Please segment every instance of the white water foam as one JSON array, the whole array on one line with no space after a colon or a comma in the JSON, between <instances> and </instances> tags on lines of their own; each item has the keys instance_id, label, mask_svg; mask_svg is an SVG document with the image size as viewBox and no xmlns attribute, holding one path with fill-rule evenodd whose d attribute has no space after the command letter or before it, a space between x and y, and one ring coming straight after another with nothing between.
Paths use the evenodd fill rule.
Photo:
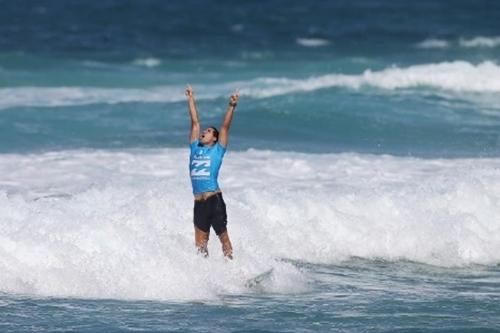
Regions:
<instances>
[{"instance_id":1,"label":"white water foam","mask_svg":"<svg viewBox=\"0 0 500 333\"><path fill-rule=\"evenodd\" d=\"M161 65L161 61L160 59L149 57L151 58L140 58L136 59L131 63L138 66L141 66L151 68Z\"/></svg>"},{"instance_id":2,"label":"white water foam","mask_svg":"<svg viewBox=\"0 0 500 333\"><path fill-rule=\"evenodd\" d=\"M326 46L330 44L330 41L326 39L318 38L297 38L296 41L296 43L302 46L307 47L319 47Z\"/></svg>"},{"instance_id":3,"label":"white water foam","mask_svg":"<svg viewBox=\"0 0 500 333\"><path fill-rule=\"evenodd\" d=\"M470 38L471 39L462 38L459 40L459 44L461 47L470 48L492 48L500 46L500 36L496 37L492 37L476 36L478 37Z\"/></svg>"},{"instance_id":4,"label":"white water foam","mask_svg":"<svg viewBox=\"0 0 500 333\"><path fill-rule=\"evenodd\" d=\"M434 38L429 38L422 41L416 44L416 48L429 49L444 49L452 47L471 48L494 48L500 46L500 36L475 36L477 37L467 38L462 37L457 40L449 40Z\"/></svg>"},{"instance_id":5,"label":"white water foam","mask_svg":"<svg viewBox=\"0 0 500 333\"><path fill-rule=\"evenodd\" d=\"M429 39L425 39L424 41L420 42L416 45L417 48L428 49L444 49L449 47L451 43L449 41L441 39L431 38Z\"/></svg>"},{"instance_id":6,"label":"white water foam","mask_svg":"<svg viewBox=\"0 0 500 333\"><path fill-rule=\"evenodd\" d=\"M289 293L308 290L308 276L282 258L317 263L336 263L352 256L393 260L404 259L445 266L499 263L500 256L500 159L478 159L434 160L353 154L319 155L263 151L227 152L220 179L228 209L229 229L235 248L235 262L223 261L217 238L213 235L209 245L211 256L208 260L196 256L193 249L192 202L187 167L187 149L165 149L161 150L99 151L67 151L28 155L0 155L0 270L0 291L31 294L94 297L175 299L214 299L217 295L250 292L244 285L248 278L274 267L272 279L264 286L266 291Z\"/></svg>"},{"instance_id":7,"label":"white water foam","mask_svg":"<svg viewBox=\"0 0 500 333\"><path fill-rule=\"evenodd\" d=\"M277 78L260 78L243 82L233 82L210 85L196 85L198 99L213 99L227 96L235 87L239 87L242 94L256 98L264 98L281 95L335 87L342 87L350 89L374 88L387 90L419 88L424 89L438 89L442 91L458 93L500 93L500 66L492 62L488 61L476 65L463 61L456 61L433 64L416 65L405 68L392 67L379 71L366 70L361 74L356 75L338 74L337 73L301 79ZM0 109L31 106L47 107L79 105L102 103L110 104L134 102L177 102L185 100L182 86L164 86L145 89L70 87L27 87L5 88L0 89Z\"/></svg>"},{"instance_id":8,"label":"white water foam","mask_svg":"<svg viewBox=\"0 0 500 333\"><path fill-rule=\"evenodd\" d=\"M145 89L119 88L102 88L80 87L20 87L18 88L6 88L0 89L0 108L22 107L33 106L46 107L63 106L82 105L103 103L108 104L135 102L173 102L181 100L177 95L181 94L182 90L178 88L175 94L169 87Z\"/></svg>"}]
</instances>

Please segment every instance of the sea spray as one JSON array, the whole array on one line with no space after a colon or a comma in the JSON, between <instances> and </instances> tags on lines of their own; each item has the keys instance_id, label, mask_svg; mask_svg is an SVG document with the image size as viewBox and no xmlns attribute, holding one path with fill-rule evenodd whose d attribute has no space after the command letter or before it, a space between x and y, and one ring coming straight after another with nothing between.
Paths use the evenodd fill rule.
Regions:
<instances>
[{"instance_id":1,"label":"sea spray","mask_svg":"<svg viewBox=\"0 0 500 333\"><path fill-rule=\"evenodd\" d=\"M34 162L29 165L23 163L25 155L1 155L2 174L11 175L11 188L0 197L2 242L0 246L2 273L0 284L4 292L93 297L183 299L213 298L220 293L244 293L246 279L274 267L274 282L269 288L287 293L307 289L307 278L286 261L291 260L312 263L335 264L352 257L391 260L409 260L446 267L473 264L493 265L499 262L500 231L496 220L500 195L499 172L500 162L496 159L430 160L354 154L307 154L258 151L229 152L221 172L220 182L227 199L230 231L235 245L235 263L224 263L217 237L210 240L210 259L206 262L196 256L192 242L192 202L184 160L188 152L179 149L137 150L113 153L104 151L65 151L31 156ZM21 173L25 179L22 185L12 181ZM73 174L69 179L59 178L60 173ZM232 274L221 274L229 269Z\"/></svg>"}]
</instances>

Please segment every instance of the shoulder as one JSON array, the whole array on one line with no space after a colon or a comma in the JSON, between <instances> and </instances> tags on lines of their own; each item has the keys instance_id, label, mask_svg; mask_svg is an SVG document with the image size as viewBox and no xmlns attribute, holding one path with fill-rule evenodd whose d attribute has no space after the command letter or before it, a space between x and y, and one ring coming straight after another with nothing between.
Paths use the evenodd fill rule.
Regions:
<instances>
[{"instance_id":1,"label":"shoulder","mask_svg":"<svg viewBox=\"0 0 500 333\"><path fill-rule=\"evenodd\" d=\"M190 144L190 148L192 149L196 148L199 144L199 140L193 140L195 141L191 141Z\"/></svg>"},{"instance_id":2,"label":"shoulder","mask_svg":"<svg viewBox=\"0 0 500 333\"><path fill-rule=\"evenodd\" d=\"M226 151L227 147L221 144L219 143L221 142L217 142L216 145L217 149L219 150Z\"/></svg>"}]
</instances>

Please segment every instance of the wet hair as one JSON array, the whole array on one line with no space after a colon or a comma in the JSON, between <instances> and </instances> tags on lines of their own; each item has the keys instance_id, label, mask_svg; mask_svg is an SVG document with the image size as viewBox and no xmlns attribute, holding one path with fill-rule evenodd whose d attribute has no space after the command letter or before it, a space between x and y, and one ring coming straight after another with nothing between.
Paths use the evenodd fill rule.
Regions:
<instances>
[{"instance_id":1,"label":"wet hair","mask_svg":"<svg viewBox=\"0 0 500 333\"><path fill-rule=\"evenodd\" d=\"M219 132L217 128L213 126L208 127L212 129L213 129L213 134L217 140L214 142L218 142Z\"/></svg>"}]
</instances>

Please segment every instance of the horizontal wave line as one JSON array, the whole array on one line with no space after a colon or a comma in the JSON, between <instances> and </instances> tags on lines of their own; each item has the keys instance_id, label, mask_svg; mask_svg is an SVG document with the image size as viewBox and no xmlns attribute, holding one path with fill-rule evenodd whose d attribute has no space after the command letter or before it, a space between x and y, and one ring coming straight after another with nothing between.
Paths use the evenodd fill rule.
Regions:
<instances>
[{"instance_id":1,"label":"horizontal wave line","mask_svg":"<svg viewBox=\"0 0 500 333\"><path fill-rule=\"evenodd\" d=\"M301 79L279 78L264 77L246 81L209 85L196 85L199 99L213 99L226 96L236 87L240 87L242 94L255 98L262 98L302 92L308 92L326 88L339 87L358 90L364 87L368 87L387 90L421 88L426 89L436 89L453 92L492 93L500 92L500 66L491 61L486 61L476 65L465 61L456 61L431 64L414 65L404 68L394 66L378 71L367 69L360 74L349 74L335 73ZM152 103L178 102L184 100L183 87L179 86L161 86L149 88L109 88L87 87L16 87L0 89L0 109L16 107L36 107L67 106L93 104L109 104L139 102Z\"/></svg>"}]
</instances>

